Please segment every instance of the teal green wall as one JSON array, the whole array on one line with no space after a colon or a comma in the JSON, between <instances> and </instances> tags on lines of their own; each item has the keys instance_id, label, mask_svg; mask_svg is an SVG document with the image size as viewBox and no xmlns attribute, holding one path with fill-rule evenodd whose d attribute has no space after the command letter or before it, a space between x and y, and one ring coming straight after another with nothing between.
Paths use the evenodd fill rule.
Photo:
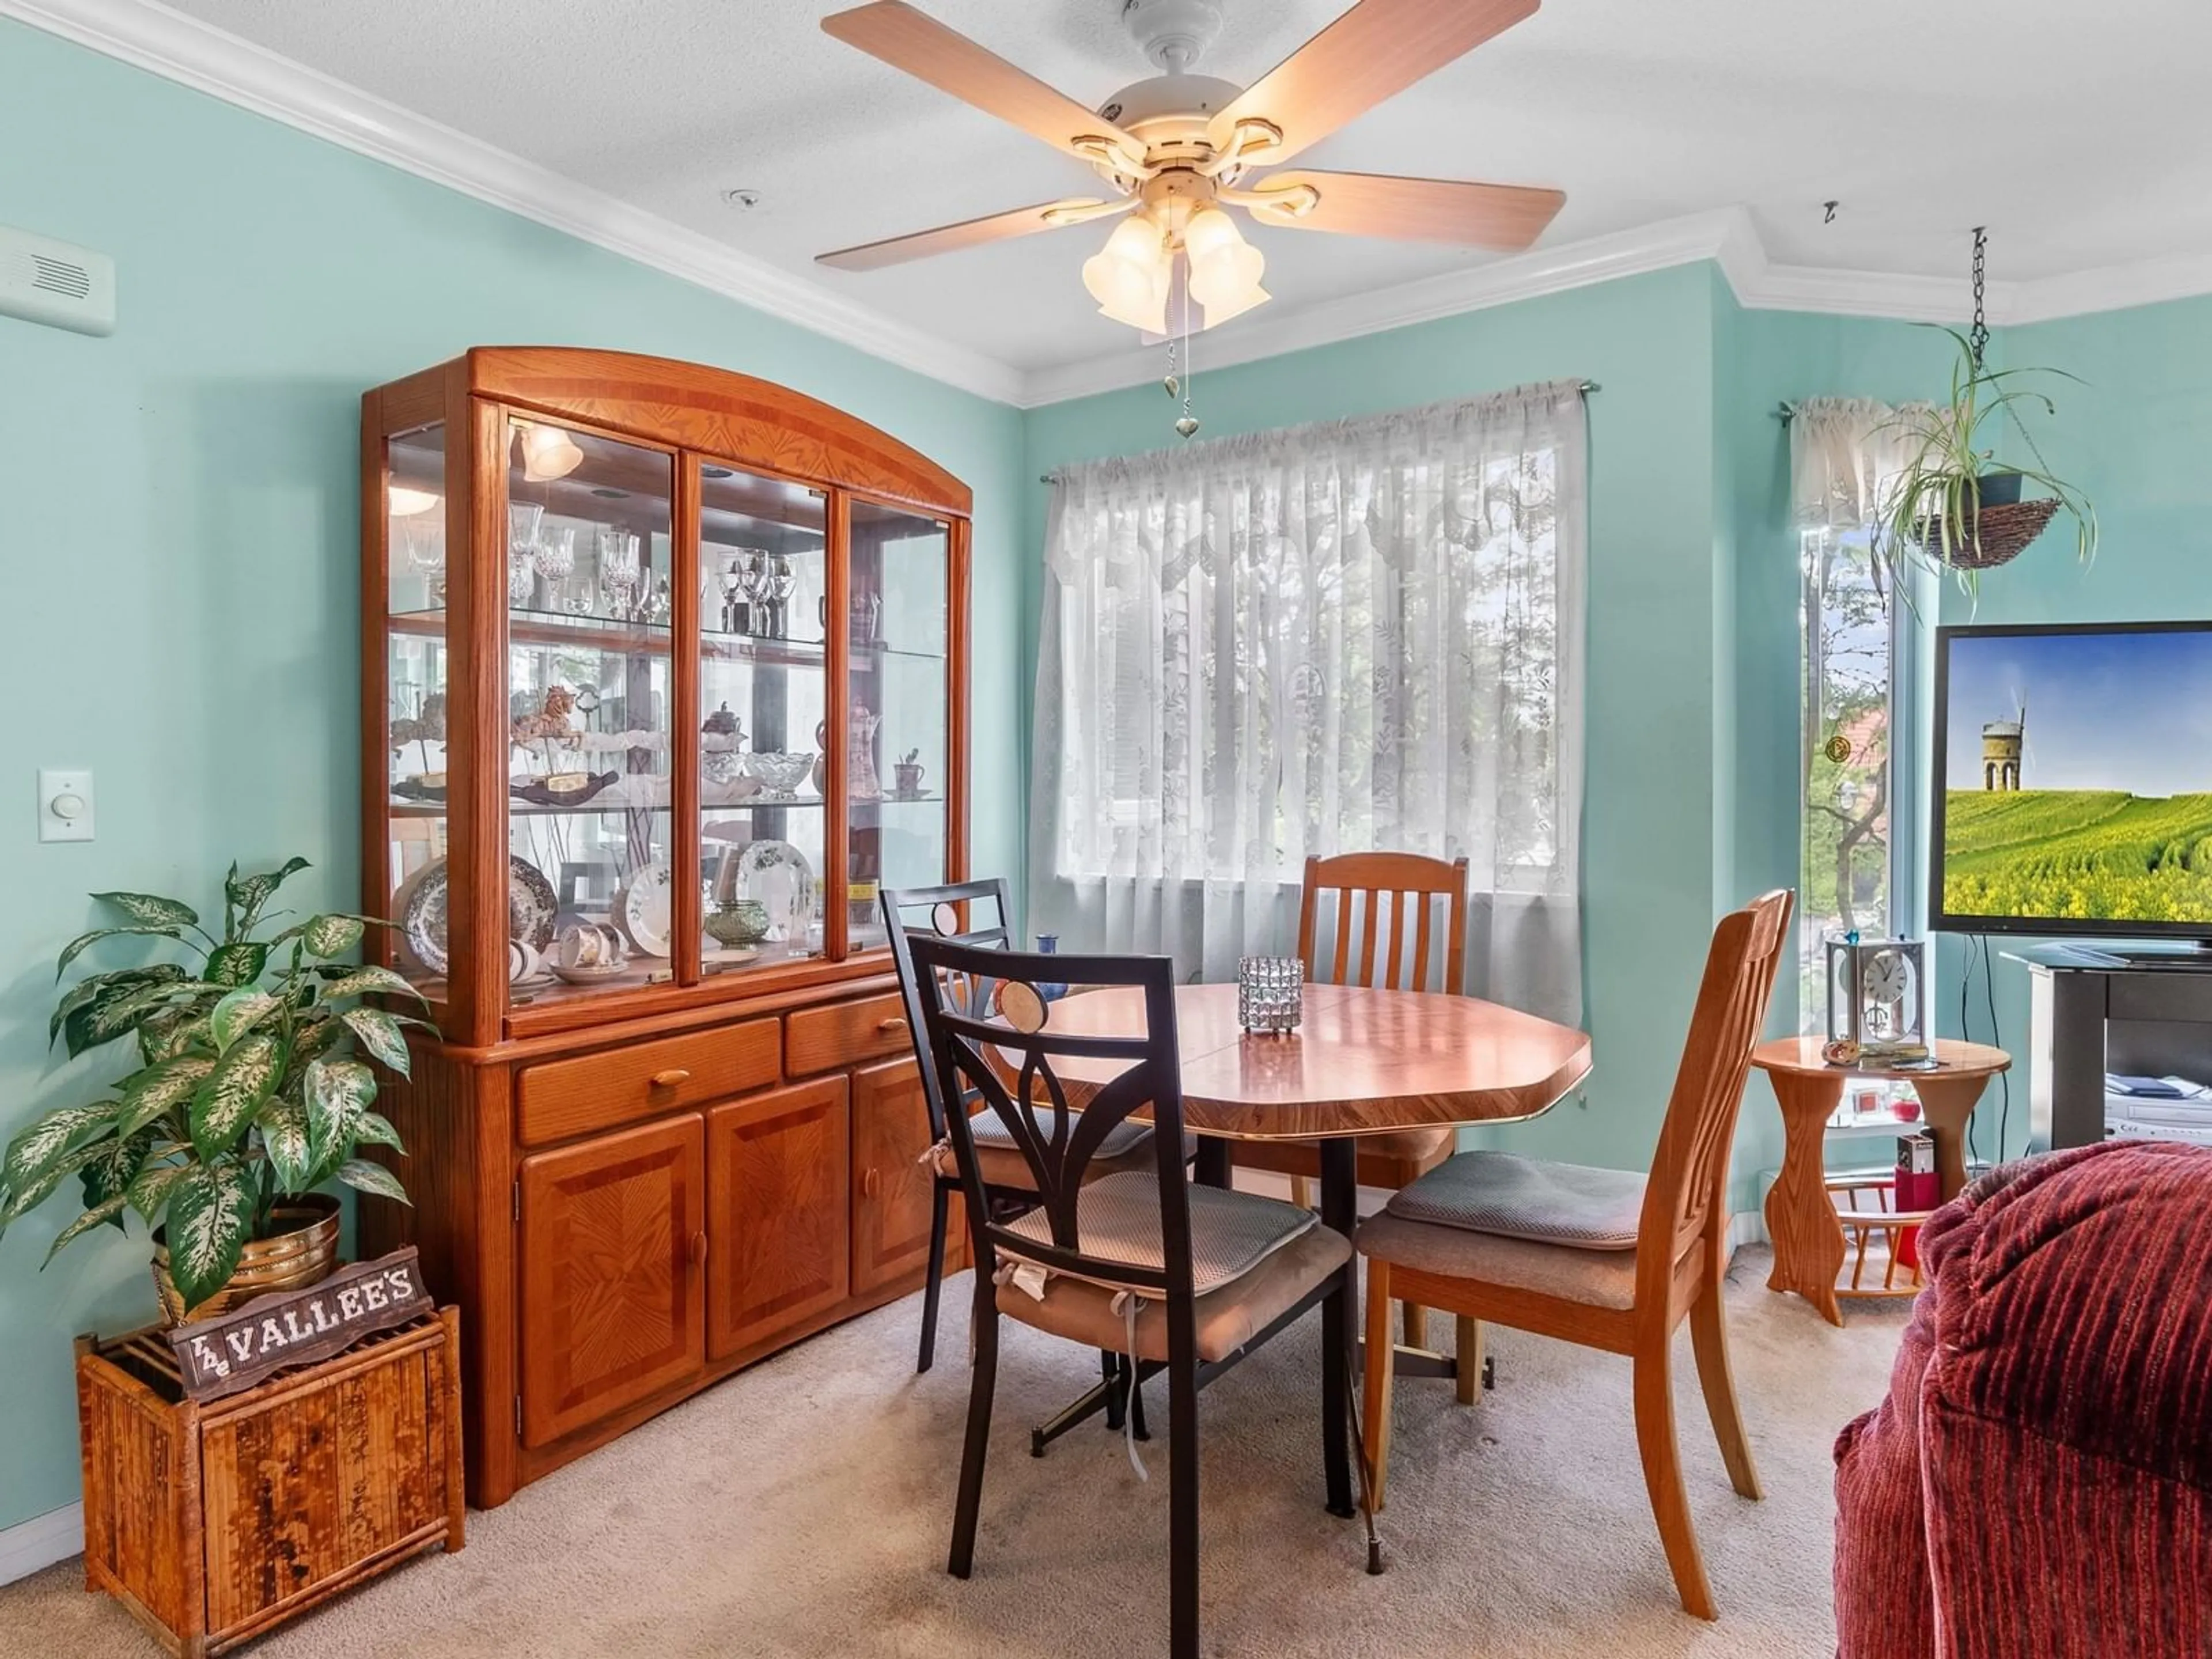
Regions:
<instances>
[{"instance_id":1,"label":"teal green wall","mask_svg":"<svg viewBox=\"0 0 2212 1659\"><path fill-rule=\"evenodd\" d=\"M1719 494L1728 477L1715 464L1717 279L1710 267L1693 265L1209 372L1201 340L1193 397L1206 438L1373 412L1559 378L1591 378L1603 388L1590 397L1588 756L1583 841L1586 1019L1595 1037L1595 1068L1586 1092L1533 1123L1490 1133L1539 1154L1629 1166L1650 1158L1715 915L1735 897L1716 888L1717 823L1735 807L1716 794L1728 770L1718 755L1728 599L1721 591L1726 548ZM1031 410L1026 545L1041 547L1047 492L1033 478L1053 465L1172 445L1174 404L1153 385ZM1030 557L1024 616L1032 654L1041 570Z\"/></svg>"},{"instance_id":2,"label":"teal green wall","mask_svg":"<svg viewBox=\"0 0 2212 1659\"><path fill-rule=\"evenodd\" d=\"M708 362L794 386L890 430L970 483L975 493L975 861L983 870L1022 866L1018 645L1024 634L1020 416L573 240L19 25L0 20L0 221L107 252L118 261L121 327L99 340L0 319L0 554L9 624L10 712L0 723L0 769L14 847L0 901L0 1138L94 1082L94 1067L51 1062L44 1041L55 950L88 922L88 890L140 887L199 898L228 860L313 860L298 898L352 908L357 872L357 423L360 392L483 343L586 343ZM144 1235L79 1241L42 1274L37 1266L68 1212L56 1202L0 1239L0 1528L73 1500L78 1482L70 1336L150 1315ZM95 769L100 836L93 845L41 846L32 840L33 774L41 764Z\"/></svg>"},{"instance_id":3,"label":"teal green wall","mask_svg":"<svg viewBox=\"0 0 2212 1659\"><path fill-rule=\"evenodd\" d=\"M2055 472L2087 492L2099 512L2101 546L2094 564L2081 568L2064 525L2056 526L2013 563L1984 579L1977 608L1954 590L1944 595L1941 618L1947 623L2068 623L2212 617L2212 296L2003 330L1996 349L2004 367L2051 367L2078 376L2082 385L2045 380L2039 384L2058 406L2055 417L2033 422L2035 439ZM2002 957L2008 943L1992 939L1998 1038L2016 1054L2026 1048L2028 1013L2027 971ZM1944 985L1954 988L1942 1012L1947 1030L1958 1026L1955 990L1964 953L1957 941L1947 940L1938 959ZM1971 1036L1990 1040L1990 1013L1978 969L1969 1019ZM2025 1146L2025 1079L2013 1087L2008 1152Z\"/></svg>"}]
</instances>

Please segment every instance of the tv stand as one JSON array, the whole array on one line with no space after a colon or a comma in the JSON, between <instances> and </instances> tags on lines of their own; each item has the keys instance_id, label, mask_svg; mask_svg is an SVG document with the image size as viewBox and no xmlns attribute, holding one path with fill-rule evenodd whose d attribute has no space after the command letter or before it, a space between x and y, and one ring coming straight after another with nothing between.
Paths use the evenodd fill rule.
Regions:
<instances>
[{"instance_id":1,"label":"tv stand","mask_svg":"<svg viewBox=\"0 0 2212 1659\"><path fill-rule=\"evenodd\" d=\"M2027 966L2031 973L2030 1149L2040 1151L2097 1144L2106 1139L2106 1074L2179 1075L2212 1083L2212 949L2177 940L2167 944L2039 945L2003 953Z\"/></svg>"}]
</instances>

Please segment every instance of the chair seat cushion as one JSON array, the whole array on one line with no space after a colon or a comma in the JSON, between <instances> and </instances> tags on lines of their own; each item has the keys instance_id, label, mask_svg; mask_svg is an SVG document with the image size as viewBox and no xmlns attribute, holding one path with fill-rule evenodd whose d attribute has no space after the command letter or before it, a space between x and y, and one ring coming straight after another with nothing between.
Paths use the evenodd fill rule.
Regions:
<instances>
[{"instance_id":1,"label":"chair seat cushion","mask_svg":"<svg viewBox=\"0 0 2212 1659\"><path fill-rule=\"evenodd\" d=\"M1320 1224L1313 1212L1260 1195L1193 1184L1188 1192L1194 1294L1201 1296L1250 1272L1268 1256ZM1120 1263L1141 1271L1157 1273L1164 1266L1158 1182L1155 1173L1128 1171L1108 1175L1085 1186L1076 1207L1078 1250L1097 1264ZM1014 1235L1048 1247L1053 1243L1050 1218L1041 1207L1006 1224ZM1111 1273L1101 1273L1100 1281L1112 1286ZM1065 1269L1053 1268L1054 1278L1068 1276ZM1001 1245L1002 1253L1013 1255L1012 1247Z\"/></svg>"},{"instance_id":2,"label":"chair seat cushion","mask_svg":"<svg viewBox=\"0 0 2212 1659\"><path fill-rule=\"evenodd\" d=\"M1532 1243L1595 1252L1632 1252L1635 1246L1647 1178L1640 1173L1531 1159L1508 1153L1483 1151L1460 1153L1393 1194L1387 1212L1400 1218Z\"/></svg>"},{"instance_id":3,"label":"chair seat cushion","mask_svg":"<svg viewBox=\"0 0 2212 1659\"><path fill-rule=\"evenodd\" d=\"M1194 1310L1197 1353L1201 1364L1219 1361L1243 1347L1344 1265L1352 1254L1350 1242L1331 1228L1312 1224L1265 1256L1249 1272L1196 1297ZM1128 1352L1127 1320L1112 1308L1115 1292L1103 1285L1057 1273L1049 1278L1041 1300L1012 1282L997 1291L999 1310L1009 1318L1091 1348ZM1136 1358L1144 1360L1167 1360L1167 1320L1164 1302L1146 1299L1140 1306L1136 1325Z\"/></svg>"},{"instance_id":4,"label":"chair seat cushion","mask_svg":"<svg viewBox=\"0 0 2212 1659\"><path fill-rule=\"evenodd\" d=\"M1627 1310L1635 1302L1636 1254L1632 1249L1600 1250L1565 1247L1403 1218L1387 1211L1362 1224L1356 1237L1358 1250L1370 1257L1421 1272L1528 1291L1590 1307Z\"/></svg>"}]
</instances>

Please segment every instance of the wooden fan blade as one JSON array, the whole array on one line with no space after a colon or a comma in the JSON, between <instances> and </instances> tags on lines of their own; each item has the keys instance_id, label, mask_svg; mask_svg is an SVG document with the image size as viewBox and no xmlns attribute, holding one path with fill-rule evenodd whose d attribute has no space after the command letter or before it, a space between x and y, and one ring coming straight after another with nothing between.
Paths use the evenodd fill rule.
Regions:
<instances>
[{"instance_id":1,"label":"wooden fan blade","mask_svg":"<svg viewBox=\"0 0 2212 1659\"><path fill-rule=\"evenodd\" d=\"M1264 165L1281 161L1538 10L1540 0L1362 0L1219 112L1210 123L1209 135L1217 149L1229 146L1241 121L1261 120L1281 131L1281 144L1255 158Z\"/></svg>"},{"instance_id":2,"label":"wooden fan blade","mask_svg":"<svg viewBox=\"0 0 2212 1659\"><path fill-rule=\"evenodd\" d=\"M1142 161L1145 144L1077 102L901 0L876 0L872 3L823 18L821 27L827 33L1086 161L1118 149L1131 161Z\"/></svg>"},{"instance_id":3,"label":"wooden fan blade","mask_svg":"<svg viewBox=\"0 0 2212 1659\"><path fill-rule=\"evenodd\" d=\"M1246 207L1261 224L1392 239L1430 240L1510 251L1526 249L1543 231L1566 201L1560 191L1478 183L1298 169L1271 173L1252 187L1223 194L1225 200Z\"/></svg>"},{"instance_id":4,"label":"wooden fan blade","mask_svg":"<svg viewBox=\"0 0 2212 1659\"><path fill-rule=\"evenodd\" d=\"M817 255L817 263L848 270L867 270L1099 218L1134 206L1136 198L1112 203L1087 199L1043 204Z\"/></svg>"}]
</instances>

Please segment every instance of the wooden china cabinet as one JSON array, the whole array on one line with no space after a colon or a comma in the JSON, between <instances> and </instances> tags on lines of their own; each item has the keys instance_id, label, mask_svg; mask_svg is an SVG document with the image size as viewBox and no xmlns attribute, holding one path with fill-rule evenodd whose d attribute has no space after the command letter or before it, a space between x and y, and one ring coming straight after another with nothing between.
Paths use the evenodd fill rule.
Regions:
<instances>
[{"instance_id":1,"label":"wooden china cabinet","mask_svg":"<svg viewBox=\"0 0 2212 1659\"><path fill-rule=\"evenodd\" d=\"M965 876L969 490L924 456L847 415L781 386L698 365L579 349L480 348L363 398L363 849L365 909L391 921L375 948L428 997L439 1037L416 1042L413 1079L380 1101L404 1139L411 1207L365 1201L362 1253L415 1243L435 1291L463 1307L468 1492L485 1506L746 1363L919 1285L929 1227L926 1115L874 904L878 884L920 884Z\"/></svg>"}]
</instances>

